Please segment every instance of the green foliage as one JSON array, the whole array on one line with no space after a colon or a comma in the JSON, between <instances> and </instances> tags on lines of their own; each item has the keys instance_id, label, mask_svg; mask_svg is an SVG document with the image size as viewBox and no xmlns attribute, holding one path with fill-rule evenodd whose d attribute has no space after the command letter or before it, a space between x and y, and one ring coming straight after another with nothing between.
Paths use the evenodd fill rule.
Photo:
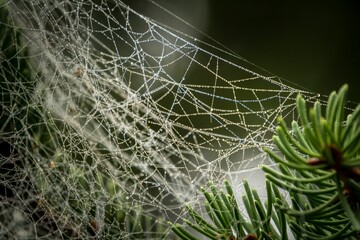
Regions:
<instances>
[{"instance_id":1,"label":"green foliage","mask_svg":"<svg viewBox=\"0 0 360 240\"><path fill-rule=\"evenodd\" d=\"M277 135L273 137L273 141L283 155L282 157L269 149L264 149L274 161L279 164L279 172L265 166L262 168L266 173L267 179L290 193L292 205L288 206L285 201L277 200L274 206L289 215L289 224L294 234L300 238L315 239L337 239L355 235L360 229L360 200L359 196L360 178L360 158L359 154L360 146L360 105L354 110L353 114L349 115L346 122L344 117L347 88L345 84L338 93L333 92L329 97L324 116L322 115L320 103L316 102L307 115L306 104L300 94L297 98L297 109L302 127L293 120L291 132L287 127L283 119L279 117L279 125L276 129Z\"/></svg>"},{"instance_id":2,"label":"green foliage","mask_svg":"<svg viewBox=\"0 0 360 240\"><path fill-rule=\"evenodd\" d=\"M307 112L305 100L299 95L296 102L301 125L294 120L290 131L286 125L285 121L279 116L279 125L276 129L277 135L272 138L279 152L265 148L264 150L277 165L277 169L266 166L262 167L267 179L266 186L268 198L264 209L256 192L250 189L247 183L244 184L246 194L243 199L249 221L245 221L245 217L241 214L229 183L225 182L227 194L222 192L218 193L214 186L210 184L210 191L202 190L207 201L207 211L212 223L210 223L188 206L189 214L195 222L184 220L195 231L211 239L287 239L287 224L296 239L359 239L360 227L360 105L345 119L345 105L348 86L344 85L338 93L333 92L329 97L324 116L322 114L320 101L315 102L314 106ZM173 226L174 232L183 239L197 239L179 223ZM289 200L285 199L277 187L288 193Z\"/></svg>"},{"instance_id":3,"label":"green foliage","mask_svg":"<svg viewBox=\"0 0 360 240\"><path fill-rule=\"evenodd\" d=\"M243 197L243 201L248 217L242 215L239 205L236 201L234 193L232 188L228 181L225 181L226 192L222 191L218 192L213 183L209 183L209 190L201 189L206 199L205 209L210 218L211 223L205 219L191 207L187 206L190 215L194 222L184 219L185 222L194 230L210 239L257 239L256 235L264 239L272 239L271 235L280 238L280 234L285 236L287 231L286 227L285 216L281 211L273 212L272 205L273 198L283 198L277 190L272 191L270 182L266 181L266 186L268 194L267 203L263 205L258 194L255 190L251 190L247 182L244 180L244 188L246 193ZM198 239L179 224L174 224L172 230L183 239Z\"/></svg>"}]
</instances>

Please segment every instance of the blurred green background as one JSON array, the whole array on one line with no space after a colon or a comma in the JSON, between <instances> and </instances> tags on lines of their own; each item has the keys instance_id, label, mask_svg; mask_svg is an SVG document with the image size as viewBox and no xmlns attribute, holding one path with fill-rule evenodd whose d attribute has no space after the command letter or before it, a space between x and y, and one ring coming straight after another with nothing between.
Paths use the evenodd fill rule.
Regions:
<instances>
[{"instance_id":1,"label":"blurred green background","mask_svg":"<svg viewBox=\"0 0 360 240\"><path fill-rule=\"evenodd\" d=\"M350 87L349 99L356 102L360 102L360 94L356 92L360 89L360 80L358 72L360 68L360 9L358 1L253 1L183 0L157 0L154 1L189 23L199 30L204 32L238 54L256 65L306 89L323 94L329 94L331 90L336 90L344 83L348 83ZM128 1L135 9L164 23L174 27L212 44L211 40L203 35L195 36L199 33L184 25L184 29L179 25L179 21L159 9L150 1ZM178 22L172 26L171 21Z\"/></svg>"},{"instance_id":2,"label":"blurred green background","mask_svg":"<svg viewBox=\"0 0 360 240\"><path fill-rule=\"evenodd\" d=\"M211 12L209 34L245 58L259 66L303 87L326 95L332 90L337 89L345 82L350 83L350 99L359 102L360 98L359 90L360 46L360 8L356 1L211 1Z\"/></svg>"}]
</instances>

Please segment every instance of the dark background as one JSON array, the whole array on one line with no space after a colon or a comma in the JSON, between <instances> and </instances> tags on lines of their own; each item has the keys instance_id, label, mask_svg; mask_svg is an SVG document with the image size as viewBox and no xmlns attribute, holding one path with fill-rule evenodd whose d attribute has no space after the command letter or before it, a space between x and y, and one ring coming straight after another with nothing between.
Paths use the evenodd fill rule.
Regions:
<instances>
[{"instance_id":1,"label":"dark background","mask_svg":"<svg viewBox=\"0 0 360 240\"><path fill-rule=\"evenodd\" d=\"M231 1L211 1L211 13L209 34L255 64L305 88L324 94L338 88L344 83L350 83L350 99L359 102L360 98L359 90L360 46L360 10L355 1ZM221 11L221 17L215 10Z\"/></svg>"},{"instance_id":2,"label":"dark background","mask_svg":"<svg viewBox=\"0 0 360 240\"><path fill-rule=\"evenodd\" d=\"M276 75L300 86L305 89L327 95L333 90L337 90L343 84L347 82L350 86L349 100L360 102L360 83L359 73L360 63L360 9L357 1L254 1L182 0L156 0L155 2L160 4L176 15L188 22L200 31L204 32L244 58ZM140 11L155 18L159 17L159 21L171 26L171 16L161 12L156 12L157 7L149 1L131 1ZM191 29L182 28L180 23L178 28L193 35L199 34ZM212 43L210 39L201 34L196 37L206 42Z\"/></svg>"}]
</instances>

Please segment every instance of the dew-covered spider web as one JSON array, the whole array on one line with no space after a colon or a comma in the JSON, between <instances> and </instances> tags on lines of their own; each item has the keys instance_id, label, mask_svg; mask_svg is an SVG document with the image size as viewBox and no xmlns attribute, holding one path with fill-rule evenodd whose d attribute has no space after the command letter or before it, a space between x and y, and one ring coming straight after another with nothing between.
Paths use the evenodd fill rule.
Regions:
<instances>
[{"instance_id":1,"label":"dew-covered spider web","mask_svg":"<svg viewBox=\"0 0 360 240\"><path fill-rule=\"evenodd\" d=\"M186 216L185 203L201 209L203 200L198 188L210 181L220 184L227 178L240 193L242 178L247 177L255 188L264 189L264 183L257 166L269 162L261 149L265 146L272 147L271 137L274 133L277 117L281 115L290 121L295 119L295 98L300 91L309 102L320 97L314 93L299 89L239 57L188 36L137 12L119 0L108 1L35 0L0 1L2 11L9 11L9 15L1 17L1 29L7 29L2 38L1 67L1 146L0 239L76 239L173 238L167 221L180 222Z\"/></svg>"}]
</instances>

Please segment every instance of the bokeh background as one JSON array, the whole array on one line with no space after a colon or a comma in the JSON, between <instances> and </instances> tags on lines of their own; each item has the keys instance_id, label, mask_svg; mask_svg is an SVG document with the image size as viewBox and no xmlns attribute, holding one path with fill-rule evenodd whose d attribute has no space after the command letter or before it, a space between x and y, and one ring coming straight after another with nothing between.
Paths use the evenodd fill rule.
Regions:
<instances>
[{"instance_id":1,"label":"bokeh background","mask_svg":"<svg viewBox=\"0 0 360 240\"><path fill-rule=\"evenodd\" d=\"M332 90L336 90L344 83L348 83L350 87L349 100L360 102L360 79L359 75L360 63L360 4L356 1L271 1L249 0L245 1L191 0L158 0L154 1L189 23L199 31L193 29L159 8L152 1L132 0L127 2L138 11L159 21L212 44L216 43L198 31L203 32L249 61L305 89L323 94L329 94Z\"/></svg>"}]
</instances>

